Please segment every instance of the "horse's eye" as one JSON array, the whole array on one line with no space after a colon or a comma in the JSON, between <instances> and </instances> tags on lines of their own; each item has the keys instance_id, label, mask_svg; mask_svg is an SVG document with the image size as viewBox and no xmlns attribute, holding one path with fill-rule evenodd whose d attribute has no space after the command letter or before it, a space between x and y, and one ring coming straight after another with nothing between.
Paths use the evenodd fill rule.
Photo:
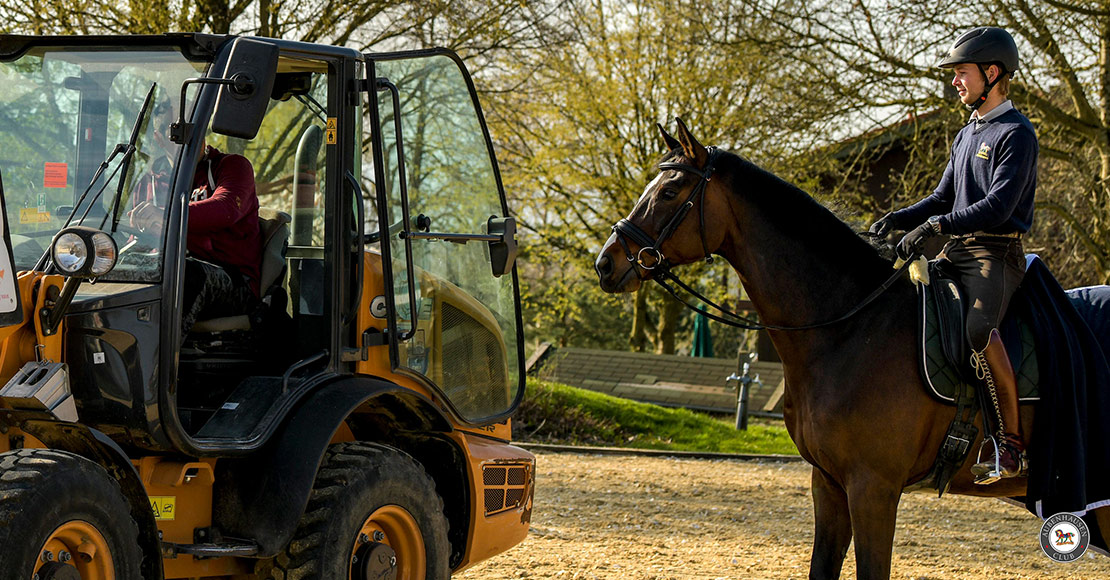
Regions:
<instances>
[{"instance_id":1,"label":"horse's eye","mask_svg":"<svg viewBox=\"0 0 1110 580\"><path fill-rule=\"evenodd\" d=\"M672 189L665 189L661 192L661 196L666 200L671 200L677 197L677 192Z\"/></svg>"}]
</instances>

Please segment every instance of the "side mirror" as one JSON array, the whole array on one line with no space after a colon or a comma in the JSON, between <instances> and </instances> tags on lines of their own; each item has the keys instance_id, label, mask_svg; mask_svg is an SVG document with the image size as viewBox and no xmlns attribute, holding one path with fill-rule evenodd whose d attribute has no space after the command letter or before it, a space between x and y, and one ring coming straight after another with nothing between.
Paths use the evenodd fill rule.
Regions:
<instances>
[{"instance_id":1,"label":"side mirror","mask_svg":"<svg viewBox=\"0 0 1110 580\"><path fill-rule=\"evenodd\" d=\"M277 69L278 49L276 45L266 42L244 38L237 38L232 47L223 78L231 83L220 87L210 126L213 132L238 138L251 139L256 136L268 106Z\"/></svg>"},{"instance_id":2,"label":"side mirror","mask_svg":"<svg viewBox=\"0 0 1110 580\"><path fill-rule=\"evenodd\" d=\"M487 222L487 233L501 237L498 241L489 241L489 253L491 262L492 272L495 277L499 277L511 271L517 256L517 246L515 238L516 229L515 218L509 217L499 218L492 215Z\"/></svg>"}]
</instances>

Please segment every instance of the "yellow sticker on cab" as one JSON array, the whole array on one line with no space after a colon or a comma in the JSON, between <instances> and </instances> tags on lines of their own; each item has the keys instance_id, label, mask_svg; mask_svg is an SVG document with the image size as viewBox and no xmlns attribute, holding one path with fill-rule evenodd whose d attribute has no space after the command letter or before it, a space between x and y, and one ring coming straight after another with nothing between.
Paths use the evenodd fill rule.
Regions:
<instances>
[{"instance_id":1,"label":"yellow sticker on cab","mask_svg":"<svg viewBox=\"0 0 1110 580\"><path fill-rule=\"evenodd\" d=\"M325 136L326 136L326 144L333 145L337 144L337 117L327 117Z\"/></svg>"},{"instance_id":2,"label":"yellow sticker on cab","mask_svg":"<svg viewBox=\"0 0 1110 580\"><path fill-rule=\"evenodd\" d=\"M20 224L41 223L45 223L51 221L51 216L49 212L40 211L38 208L31 207L33 208L20 208Z\"/></svg>"},{"instance_id":3,"label":"yellow sticker on cab","mask_svg":"<svg viewBox=\"0 0 1110 580\"><path fill-rule=\"evenodd\" d=\"M176 508L176 496L149 496L150 504L156 520L174 520Z\"/></svg>"}]
</instances>

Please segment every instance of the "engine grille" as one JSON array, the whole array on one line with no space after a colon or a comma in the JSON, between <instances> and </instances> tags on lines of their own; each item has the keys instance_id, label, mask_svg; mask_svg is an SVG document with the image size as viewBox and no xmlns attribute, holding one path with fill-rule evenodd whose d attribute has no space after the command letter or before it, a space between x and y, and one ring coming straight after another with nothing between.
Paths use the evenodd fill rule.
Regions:
<instances>
[{"instance_id":1,"label":"engine grille","mask_svg":"<svg viewBox=\"0 0 1110 580\"><path fill-rule=\"evenodd\" d=\"M487 516L519 507L526 501L529 476L529 466L520 464L492 464L483 466L483 475L485 510Z\"/></svg>"}]
</instances>

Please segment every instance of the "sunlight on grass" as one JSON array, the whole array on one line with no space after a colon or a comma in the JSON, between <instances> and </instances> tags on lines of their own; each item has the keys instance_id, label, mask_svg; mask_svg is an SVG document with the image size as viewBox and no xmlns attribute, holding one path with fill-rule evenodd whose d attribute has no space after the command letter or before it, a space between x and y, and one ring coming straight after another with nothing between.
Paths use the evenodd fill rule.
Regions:
<instances>
[{"instance_id":1,"label":"sunlight on grass","mask_svg":"<svg viewBox=\"0 0 1110 580\"><path fill-rule=\"evenodd\" d=\"M551 382L529 380L524 401L514 419L514 440L530 442L692 451L797 455L798 451L780 421L750 421L748 431L736 431L733 418L717 418L707 414L637 402Z\"/></svg>"}]
</instances>

